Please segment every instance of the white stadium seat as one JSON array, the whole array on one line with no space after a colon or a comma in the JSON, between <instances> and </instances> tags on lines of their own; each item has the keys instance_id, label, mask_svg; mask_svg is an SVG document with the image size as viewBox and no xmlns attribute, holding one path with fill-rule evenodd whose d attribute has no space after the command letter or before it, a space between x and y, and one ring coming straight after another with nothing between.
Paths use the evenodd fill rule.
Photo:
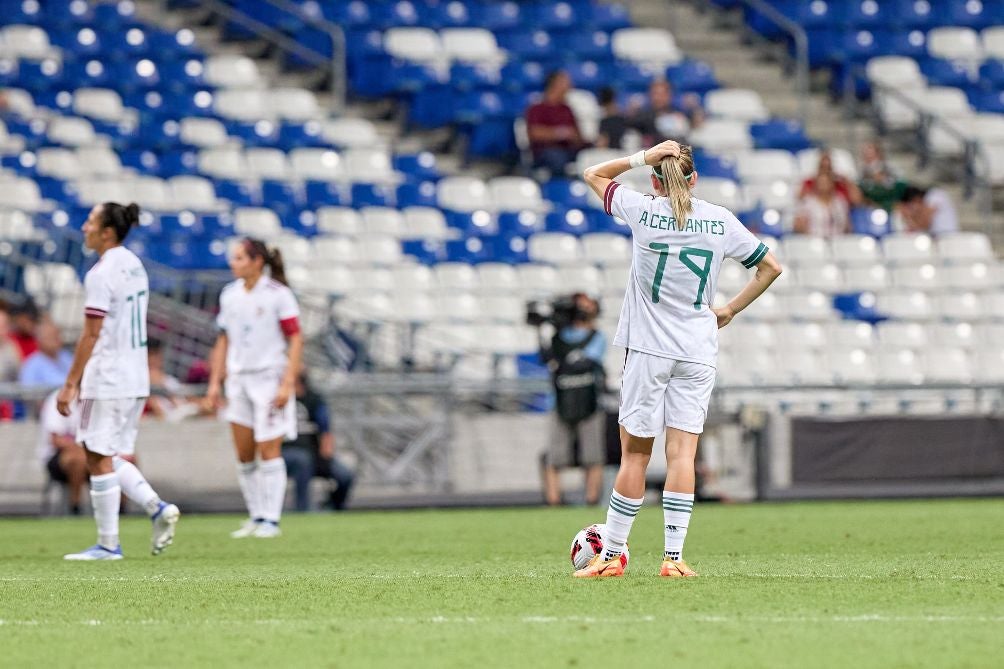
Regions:
<instances>
[{"instance_id":1,"label":"white stadium seat","mask_svg":"<svg viewBox=\"0 0 1004 669\"><path fill-rule=\"evenodd\" d=\"M251 89L220 89L213 96L213 106L216 113L225 118L246 122L254 122L273 119L274 114L267 95L264 91Z\"/></svg>"},{"instance_id":2,"label":"white stadium seat","mask_svg":"<svg viewBox=\"0 0 1004 669\"><path fill-rule=\"evenodd\" d=\"M778 336L774 326L769 323L752 321L748 323L739 320L719 332L719 340L722 347L734 351L752 349L773 349L778 343Z\"/></svg>"},{"instance_id":3,"label":"white stadium seat","mask_svg":"<svg viewBox=\"0 0 1004 669\"><path fill-rule=\"evenodd\" d=\"M604 299L609 302L612 299L623 299L629 281L630 273L630 265L608 265L602 268L604 291ZM603 308L607 311L607 315L616 315L620 311L612 312L605 307Z\"/></svg>"},{"instance_id":4,"label":"white stadium seat","mask_svg":"<svg viewBox=\"0 0 1004 669\"><path fill-rule=\"evenodd\" d=\"M291 169L285 153L281 149L273 148L250 148L244 151L244 158L248 171L249 176L258 179L281 181L289 179L291 175Z\"/></svg>"},{"instance_id":5,"label":"white stadium seat","mask_svg":"<svg viewBox=\"0 0 1004 669\"><path fill-rule=\"evenodd\" d=\"M50 44L48 33L40 27L24 25L7 25L0 32L0 55L21 59L38 61L48 58L60 56L59 50Z\"/></svg>"},{"instance_id":6,"label":"white stadium seat","mask_svg":"<svg viewBox=\"0 0 1004 669\"><path fill-rule=\"evenodd\" d=\"M4 95L7 109L15 113L24 118L34 117L37 113L32 94L24 89L12 88L4 88Z\"/></svg>"},{"instance_id":7,"label":"white stadium seat","mask_svg":"<svg viewBox=\"0 0 1004 669\"><path fill-rule=\"evenodd\" d=\"M574 114L578 128L582 136L586 141L591 142L595 140L598 134L599 124L604 114L598 103L595 95L591 91L575 89L566 94L566 102Z\"/></svg>"},{"instance_id":8,"label":"white stadium seat","mask_svg":"<svg viewBox=\"0 0 1004 669\"><path fill-rule=\"evenodd\" d=\"M15 211L0 211L0 239L15 241L31 240L36 238L36 233L30 216L22 211L13 210Z\"/></svg>"},{"instance_id":9,"label":"white stadium seat","mask_svg":"<svg viewBox=\"0 0 1004 669\"><path fill-rule=\"evenodd\" d=\"M532 298L539 298L548 297L556 293L557 275L557 270L550 266L538 264L525 264L517 266L516 270L518 274L522 295Z\"/></svg>"},{"instance_id":10,"label":"white stadium seat","mask_svg":"<svg viewBox=\"0 0 1004 669\"><path fill-rule=\"evenodd\" d=\"M354 183L387 184L394 184L400 181L399 175L393 170L389 154L382 150L351 148L341 153L342 163L342 169L345 179Z\"/></svg>"},{"instance_id":11,"label":"white stadium seat","mask_svg":"<svg viewBox=\"0 0 1004 669\"><path fill-rule=\"evenodd\" d=\"M155 211L167 211L173 207L171 188L166 181L158 177L143 176L134 178L129 181L129 188L132 199L144 209Z\"/></svg>"},{"instance_id":12,"label":"white stadium seat","mask_svg":"<svg viewBox=\"0 0 1004 669\"><path fill-rule=\"evenodd\" d=\"M442 211L436 208L431 207L413 206L403 210L405 230L404 238L413 239L442 240L449 239L452 235Z\"/></svg>"},{"instance_id":13,"label":"white stadium seat","mask_svg":"<svg viewBox=\"0 0 1004 669\"><path fill-rule=\"evenodd\" d=\"M833 293L841 292L844 285L842 272L837 265L830 263L821 265L813 264L808 264L800 266L795 275L799 286L805 289Z\"/></svg>"},{"instance_id":14,"label":"white stadium seat","mask_svg":"<svg viewBox=\"0 0 1004 669\"><path fill-rule=\"evenodd\" d=\"M565 233L539 233L532 236L529 241L528 254L531 261L559 265L577 264L582 256L580 243L578 239L572 235Z\"/></svg>"},{"instance_id":15,"label":"white stadium seat","mask_svg":"<svg viewBox=\"0 0 1004 669\"><path fill-rule=\"evenodd\" d=\"M115 90L96 88L78 88L75 92L73 98L73 111L77 114L105 121L115 122L124 120L128 115L119 94Z\"/></svg>"},{"instance_id":16,"label":"white stadium seat","mask_svg":"<svg viewBox=\"0 0 1004 669\"><path fill-rule=\"evenodd\" d=\"M985 348L981 349L976 352L973 367L975 380L982 383L1000 384L1004 384L1004 347L997 346L992 348Z\"/></svg>"},{"instance_id":17,"label":"white stadium seat","mask_svg":"<svg viewBox=\"0 0 1004 669\"><path fill-rule=\"evenodd\" d=\"M388 320L393 322L418 323L427 323L435 320L438 315L438 306L432 298L427 295L416 293L394 293L392 297L393 312Z\"/></svg>"},{"instance_id":18,"label":"white stadium seat","mask_svg":"<svg viewBox=\"0 0 1004 669\"><path fill-rule=\"evenodd\" d=\"M439 206L445 209L464 212L471 212L479 210L490 210L493 205L485 182L475 177L455 176L443 178L437 185L437 198Z\"/></svg>"},{"instance_id":19,"label":"white stadium seat","mask_svg":"<svg viewBox=\"0 0 1004 669\"><path fill-rule=\"evenodd\" d=\"M683 55L678 47L672 34L667 30L656 28L622 28L614 32L611 45L613 53L616 58L635 62L641 64L647 64L660 69L679 63L683 59Z\"/></svg>"},{"instance_id":20,"label":"white stadium seat","mask_svg":"<svg viewBox=\"0 0 1004 669\"><path fill-rule=\"evenodd\" d=\"M223 147L204 149L199 152L198 159L198 172L217 179L239 180L247 178L249 170L242 150L236 146L225 146Z\"/></svg>"},{"instance_id":21,"label":"white stadium seat","mask_svg":"<svg viewBox=\"0 0 1004 669\"><path fill-rule=\"evenodd\" d=\"M822 386L832 385L834 376L825 362L825 355L819 351L803 349L787 352L778 356L778 368L786 384Z\"/></svg>"},{"instance_id":22,"label":"white stadium seat","mask_svg":"<svg viewBox=\"0 0 1004 669\"><path fill-rule=\"evenodd\" d=\"M836 320L840 314L834 309L831 297L822 292L813 291L804 293L794 293L785 297L784 302L784 307L789 317L796 320L815 321L827 321Z\"/></svg>"},{"instance_id":23,"label":"white stadium seat","mask_svg":"<svg viewBox=\"0 0 1004 669\"><path fill-rule=\"evenodd\" d=\"M783 239L782 244L786 261L793 266L809 265L816 266L833 261L830 244L825 238L808 235L789 235Z\"/></svg>"},{"instance_id":24,"label":"white stadium seat","mask_svg":"<svg viewBox=\"0 0 1004 669\"><path fill-rule=\"evenodd\" d=\"M760 122L769 119L770 114L759 93L751 89L733 88L723 88L708 92L705 97L704 106L709 115L713 117L726 118L748 122Z\"/></svg>"},{"instance_id":25,"label":"white stadium seat","mask_svg":"<svg viewBox=\"0 0 1004 669\"><path fill-rule=\"evenodd\" d=\"M400 27L388 29L384 34L383 41L384 50L393 57L413 62L435 64L445 61L445 52L439 36L435 31L427 28Z\"/></svg>"},{"instance_id":26,"label":"white stadium seat","mask_svg":"<svg viewBox=\"0 0 1004 669\"><path fill-rule=\"evenodd\" d=\"M934 246L932 238L923 234L901 233L886 236L882 242L885 259L893 264L920 264L931 261L934 256Z\"/></svg>"},{"instance_id":27,"label":"white stadium seat","mask_svg":"<svg viewBox=\"0 0 1004 669\"><path fill-rule=\"evenodd\" d=\"M788 151L773 149L762 149L736 155L736 166L739 177L745 183L771 182L779 180L790 182L795 180L798 174L798 167L797 162Z\"/></svg>"},{"instance_id":28,"label":"white stadium seat","mask_svg":"<svg viewBox=\"0 0 1004 669\"><path fill-rule=\"evenodd\" d=\"M993 250L989 239L984 233L958 232L939 236L936 242L938 254L944 261L956 261L989 260L993 259Z\"/></svg>"},{"instance_id":29,"label":"white stadium seat","mask_svg":"<svg viewBox=\"0 0 1004 669\"><path fill-rule=\"evenodd\" d=\"M843 266L870 265L881 260L881 249L876 239L868 235L849 234L845 235L837 235L830 240L833 261Z\"/></svg>"},{"instance_id":30,"label":"white stadium seat","mask_svg":"<svg viewBox=\"0 0 1004 669\"><path fill-rule=\"evenodd\" d=\"M749 127L747 122L734 119L722 118L711 118L690 133L689 139L692 144L713 153L728 154L751 150L753 146L753 140L749 132Z\"/></svg>"},{"instance_id":31,"label":"white stadium seat","mask_svg":"<svg viewBox=\"0 0 1004 669\"><path fill-rule=\"evenodd\" d=\"M936 289L941 284L941 278L935 266L931 264L908 265L892 268L892 283L895 288L922 290Z\"/></svg>"},{"instance_id":32,"label":"white stadium seat","mask_svg":"<svg viewBox=\"0 0 1004 669\"><path fill-rule=\"evenodd\" d=\"M278 217L272 210L259 207L242 207L234 210L234 229L238 234L267 239L276 237L282 234L282 228Z\"/></svg>"},{"instance_id":33,"label":"white stadium seat","mask_svg":"<svg viewBox=\"0 0 1004 669\"><path fill-rule=\"evenodd\" d=\"M362 229L362 221L358 211L349 207L329 206L318 208L317 213L317 228L319 232L329 235L339 235L349 237L356 237Z\"/></svg>"},{"instance_id":34,"label":"white stadium seat","mask_svg":"<svg viewBox=\"0 0 1004 669\"><path fill-rule=\"evenodd\" d=\"M877 110L883 129L887 131L901 131L915 129L920 121L920 116L915 107L902 100L898 95L876 88L873 92L873 103ZM926 89L926 86L918 86L914 88L901 89L899 93L915 99L921 96Z\"/></svg>"},{"instance_id":35,"label":"white stadium seat","mask_svg":"<svg viewBox=\"0 0 1004 669\"><path fill-rule=\"evenodd\" d=\"M927 383L966 384L972 382L973 372L971 367L970 358L966 351L960 348L950 348L934 347L925 352L923 359L923 366L925 379Z\"/></svg>"},{"instance_id":36,"label":"white stadium seat","mask_svg":"<svg viewBox=\"0 0 1004 669\"><path fill-rule=\"evenodd\" d=\"M482 315L480 301L472 294L452 291L439 294L436 300L437 321L475 323L481 320Z\"/></svg>"},{"instance_id":37,"label":"white stadium seat","mask_svg":"<svg viewBox=\"0 0 1004 669\"><path fill-rule=\"evenodd\" d=\"M866 66L866 71L869 81L879 85L897 89L902 88L911 88L925 85L926 81L915 59L902 56L881 56L870 59Z\"/></svg>"},{"instance_id":38,"label":"white stadium seat","mask_svg":"<svg viewBox=\"0 0 1004 669\"><path fill-rule=\"evenodd\" d=\"M788 181L776 180L769 183L754 183L744 186L745 199L750 205L757 204L767 209L778 209L783 214L790 212L795 206L797 193Z\"/></svg>"},{"instance_id":39,"label":"white stadium seat","mask_svg":"<svg viewBox=\"0 0 1004 669\"><path fill-rule=\"evenodd\" d=\"M445 292L472 291L478 287L478 275L473 266L466 263L456 262L448 262L435 265L433 272L438 286Z\"/></svg>"},{"instance_id":40,"label":"white stadium seat","mask_svg":"<svg viewBox=\"0 0 1004 669\"><path fill-rule=\"evenodd\" d=\"M391 237L373 235L361 237L358 242L359 255L355 264L366 264L376 266L394 266L402 261L401 247L399 241Z\"/></svg>"},{"instance_id":41,"label":"white stadium seat","mask_svg":"<svg viewBox=\"0 0 1004 669\"><path fill-rule=\"evenodd\" d=\"M568 294L582 292L598 297L603 291L603 275L596 267L589 265L567 266L558 269L558 282L557 287L560 292Z\"/></svg>"},{"instance_id":42,"label":"white stadium seat","mask_svg":"<svg viewBox=\"0 0 1004 669\"><path fill-rule=\"evenodd\" d=\"M36 169L39 175L66 180L75 180L83 177L87 172L80 162L75 152L66 148L48 147L39 149L36 153Z\"/></svg>"},{"instance_id":43,"label":"white stadium seat","mask_svg":"<svg viewBox=\"0 0 1004 669\"><path fill-rule=\"evenodd\" d=\"M346 237L334 236L330 237L316 237L313 244L313 257L311 264L318 268L331 268L354 264L358 261L359 253L356 242Z\"/></svg>"},{"instance_id":44,"label":"white stadium seat","mask_svg":"<svg viewBox=\"0 0 1004 669\"><path fill-rule=\"evenodd\" d=\"M512 265L501 263L481 263L476 268L481 292L486 295L496 294L511 295L519 293L520 289L520 279L516 270Z\"/></svg>"},{"instance_id":45,"label":"white stadium seat","mask_svg":"<svg viewBox=\"0 0 1004 669\"><path fill-rule=\"evenodd\" d=\"M118 154L110 148L105 146L78 147L75 152L78 159L85 170L94 175L101 176L118 176L124 171Z\"/></svg>"},{"instance_id":46,"label":"white stadium seat","mask_svg":"<svg viewBox=\"0 0 1004 669\"><path fill-rule=\"evenodd\" d=\"M353 280L354 286L353 293L364 294L371 293L385 293L389 294L395 292L395 288L394 277L391 270L385 268L363 267L356 267L353 271Z\"/></svg>"},{"instance_id":47,"label":"white stadium seat","mask_svg":"<svg viewBox=\"0 0 1004 669\"><path fill-rule=\"evenodd\" d=\"M629 239L615 233L592 233L584 235L581 239L585 259L593 264L602 265L622 265L631 261L631 243Z\"/></svg>"},{"instance_id":48,"label":"white stadium seat","mask_svg":"<svg viewBox=\"0 0 1004 669\"><path fill-rule=\"evenodd\" d=\"M435 288L435 278L432 269L424 265L401 265L390 269L394 289L404 292L429 292Z\"/></svg>"},{"instance_id":49,"label":"white stadium seat","mask_svg":"<svg viewBox=\"0 0 1004 669\"><path fill-rule=\"evenodd\" d=\"M206 60L203 75L207 82L219 88L259 88L265 83L258 69L257 63L249 57L237 55L222 54L211 56Z\"/></svg>"},{"instance_id":50,"label":"white stadium seat","mask_svg":"<svg viewBox=\"0 0 1004 669\"><path fill-rule=\"evenodd\" d=\"M947 288L972 291L977 290L989 290L997 285L999 274L999 268L996 264L992 265L982 262L974 262L970 264L943 267L939 272L941 279L941 285Z\"/></svg>"},{"instance_id":51,"label":"white stadium seat","mask_svg":"<svg viewBox=\"0 0 1004 669\"><path fill-rule=\"evenodd\" d=\"M493 209L500 211L520 211L524 210L541 211L545 210L547 206L542 197L539 185L530 178L515 176L505 176L492 178L488 183L489 196L493 204Z\"/></svg>"},{"instance_id":52,"label":"white stadium seat","mask_svg":"<svg viewBox=\"0 0 1004 669\"><path fill-rule=\"evenodd\" d=\"M363 148L371 148L381 144L376 128L370 120L359 118L336 118L324 122L322 126L321 135L326 141L340 148L358 147Z\"/></svg>"},{"instance_id":53,"label":"white stadium seat","mask_svg":"<svg viewBox=\"0 0 1004 669\"><path fill-rule=\"evenodd\" d=\"M400 239L404 236L405 230L404 218L401 212L396 209L388 207L364 207L359 211L362 218L362 234L371 234L386 235Z\"/></svg>"},{"instance_id":54,"label":"white stadium seat","mask_svg":"<svg viewBox=\"0 0 1004 669\"><path fill-rule=\"evenodd\" d=\"M287 234L280 229L278 233L265 234L273 237L271 243L280 250L285 266L290 267L304 267L312 257L312 247L309 240L295 234ZM264 216L259 221L265 221Z\"/></svg>"},{"instance_id":55,"label":"white stadium seat","mask_svg":"<svg viewBox=\"0 0 1004 669\"><path fill-rule=\"evenodd\" d=\"M447 57L455 61L498 67L506 60L505 53L499 48L493 33L483 28L451 28L440 31L440 37L443 49Z\"/></svg>"},{"instance_id":56,"label":"white stadium seat","mask_svg":"<svg viewBox=\"0 0 1004 669\"><path fill-rule=\"evenodd\" d=\"M11 135L5 122L0 118L0 156L7 155L17 155L23 151L25 145L23 137Z\"/></svg>"},{"instance_id":57,"label":"white stadium seat","mask_svg":"<svg viewBox=\"0 0 1004 669\"><path fill-rule=\"evenodd\" d=\"M204 148L208 148L222 146L235 140L227 134L225 126L217 118L185 117L180 122L179 135L182 143Z\"/></svg>"},{"instance_id":58,"label":"white stadium seat","mask_svg":"<svg viewBox=\"0 0 1004 669\"><path fill-rule=\"evenodd\" d=\"M942 27L931 30L927 37L927 47L929 56L950 60L963 60L978 63L983 60L983 45L978 33L972 29L955 27Z\"/></svg>"},{"instance_id":59,"label":"white stadium seat","mask_svg":"<svg viewBox=\"0 0 1004 669\"><path fill-rule=\"evenodd\" d=\"M319 118L322 114L316 95L308 89L292 87L283 87L270 90L268 94L270 107L273 115L278 118L302 123L310 120Z\"/></svg>"},{"instance_id":60,"label":"white stadium seat","mask_svg":"<svg viewBox=\"0 0 1004 669\"><path fill-rule=\"evenodd\" d=\"M890 286L890 273L884 264L877 264L847 267L843 271L845 288L849 291L860 292L868 291L875 292L882 292Z\"/></svg>"},{"instance_id":61,"label":"white stadium seat","mask_svg":"<svg viewBox=\"0 0 1004 669\"><path fill-rule=\"evenodd\" d=\"M893 290L878 294L876 305L878 311L893 318L907 320L929 320L934 317L932 301L926 293L919 291L899 291Z\"/></svg>"},{"instance_id":62,"label":"white stadium seat","mask_svg":"<svg viewBox=\"0 0 1004 669\"><path fill-rule=\"evenodd\" d=\"M897 347L921 350L929 345L927 324L915 322L901 321L883 321L876 326L877 335L882 347L886 348Z\"/></svg>"},{"instance_id":63,"label":"white stadium seat","mask_svg":"<svg viewBox=\"0 0 1004 669\"><path fill-rule=\"evenodd\" d=\"M930 340L935 347L942 348L960 348L970 350L974 348L978 341L979 334L977 330L971 323L965 322L957 323L937 323L929 326Z\"/></svg>"},{"instance_id":64,"label":"white stadium seat","mask_svg":"<svg viewBox=\"0 0 1004 669\"><path fill-rule=\"evenodd\" d=\"M793 350L809 348L810 349L825 349L829 343L827 332L828 328L818 323L788 323L775 326L777 343L782 349L782 357Z\"/></svg>"},{"instance_id":65,"label":"white stadium seat","mask_svg":"<svg viewBox=\"0 0 1004 669\"><path fill-rule=\"evenodd\" d=\"M912 97L928 113L939 116L956 118L961 117L968 117L972 115L972 109L964 92L956 88L944 86L935 86L924 89Z\"/></svg>"},{"instance_id":66,"label":"white stadium seat","mask_svg":"<svg viewBox=\"0 0 1004 669\"><path fill-rule=\"evenodd\" d=\"M745 209L745 203L742 190L736 182L725 178L709 177L705 178L699 178L694 193L697 197L724 207L732 211L739 211Z\"/></svg>"},{"instance_id":67,"label":"white stadium seat","mask_svg":"<svg viewBox=\"0 0 1004 669\"><path fill-rule=\"evenodd\" d=\"M934 300L935 309L940 317L949 320L966 322L983 320L996 315L988 312L983 306L983 302L978 293L968 292L952 292L937 295Z\"/></svg>"},{"instance_id":68,"label":"white stadium seat","mask_svg":"<svg viewBox=\"0 0 1004 669\"><path fill-rule=\"evenodd\" d=\"M893 347L894 348L882 348L878 353L878 380L882 383L901 385L918 385L924 383L924 376L921 356L915 351L910 349Z\"/></svg>"},{"instance_id":69,"label":"white stadium seat","mask_svg":"<svg viewBox=\"0 0 1004 669\"><path fill-rule=\"evenodd\" d=\"M1004 60L1004 26L997 26L985 28L981 34L981 38L984 55L989 59L993 59Z\"/></svg>"},{"instance_id":70,"label":"white stadium seat","mask_svg":"<svg viewBox=\"0 0 1004 669\"><path fill-rule=\"evenodd\" d=\"M871 349L875 342L875 328L867 322L842 321L830 324L825 328L827 339L831 348L838 349Z\"/></svg>"},{"instance_id":71,"label":"white stadium seat","mask_svg":"<svg viewBox=\"0 0 1004 669\"><path fill-rule=\"evenodd\" d=\"M774 321L791 316L785 312L780 300L777 295L769 291L762 295L743 312L744 317L751 319L767 321ZM727 302L732 296L723 297Z\"/></svg>"},{"instance_id":72,"label":"white stadium seat","mask_svg":"<svg viewBox=\"0 0 1004 669\"><path fill-rule=\"evenodd\" d=\"M94 145L98 138L90 121L79 117L60 117L52 118L46 129L46 134L49 140L56 143L73 147Z\"/></svg>"},{"instance_id":73,"label":"white stadium seat","mask_svg":"<svg viewBox=\"0 0 1004 669\"><path fill-rule=\"evenodd\" d=\"M318 148L298 148L289 152L289 157L293 173L298 177L306 180L329 181L339 180L343 175L341 164L341 158L338 153L330 149Z\"/></svg>"},{"instance_id":74,"label":"white stadium seat","mask_svg":"<svg viewBox=\"0 0 1004 669\"><path fill-rule=\"evenodd\" d=\"M35 212L41 211L44 207L39 188L35 181L31 179L17 177L10 179L0 179L0 209L7 208Z\"/></svg>"},{"instance_id":75,"label":"white stadium seat","mask_svg":"<svg viewBox=\"0 0 1004 669\"><path fill-rule=\"evenodd\" d=\"M90 207L107 201L122 202L131 200L131 194L126 182L120 179L98 178L87 178L78 180L74 183L77 193L77 197L81 204Z\"/></svg>"},{"instance_id":76,"label":"white stadium seat","mask_svg":"<svg viewBox=\"0 0 1004 669\"><path fill-rule=\"evenodd\" d=\"M169 180L173 205L180 209L190 209L198 211L206 211L218 209L214 186L209 180L201 177L184 175L174 177Z\"/></svg>"},{"instance_id":77,"label":"white stadium seat","mask_svg":"<svg viewBox=\"0 0 1004 669\"><path fill-rule=\"evenodd\" d=\"M876 363L872 354L860 347L852 347L848 348L839 348L828 351L826 357L832 374L836 382L851 385L871 385L877 380Z\"/></svg>"}]
</instances>

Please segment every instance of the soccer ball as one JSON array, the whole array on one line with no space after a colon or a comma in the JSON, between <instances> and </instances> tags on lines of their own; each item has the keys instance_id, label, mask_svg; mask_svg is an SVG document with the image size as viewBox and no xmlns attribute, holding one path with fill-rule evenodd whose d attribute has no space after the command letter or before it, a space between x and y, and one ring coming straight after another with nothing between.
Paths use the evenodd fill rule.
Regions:
<instances>
[{"instance_id":1,"label":"soccer ball","mask_svg":"<svg viewBox=\"0 0 1004 669\"><path fill-rule=\"evenodd\" d=\"M570 551L571 561L575 569L580 569L586 566L593 556L602 552L604 544L603 533L605 529L605 524L594 524L584 528L576 534L571 544ZM629 560L629 552L626 545L620 559L622 566L626 568Z\"/></svg>"}]
</instances>

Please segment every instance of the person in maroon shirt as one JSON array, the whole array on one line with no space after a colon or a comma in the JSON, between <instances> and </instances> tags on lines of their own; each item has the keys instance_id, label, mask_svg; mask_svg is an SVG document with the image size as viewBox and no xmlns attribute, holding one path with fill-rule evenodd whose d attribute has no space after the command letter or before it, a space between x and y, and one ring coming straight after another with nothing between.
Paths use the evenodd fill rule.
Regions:
<instances>
[{"instance_id":1,"label":"person in maroon shirt","mask_svg":"<svg viewBox=\"0 0 1004 669\"><path fill-rule=\"evenodd\" d=\"M579 150L584 144L574 115L566 100L566 96L571 88L571 81L567 73L559 70L551 73L546 80L542 100L528 108L526 113L527 131L534 159L534 167L548 168L554 176L564 174L565 167L574 160Z\"/></svg>"},{"instance_id":2,"label":"person in maroon shirt","mask_svg":"<svg viewBox=\"0 0 1004 669\"><path fill-rule=\"evenodd\" d=\"M40 317L38 308L32 300L28 299L21 303L10 307L11 329L10 337L21 351L22 359L26 358L38 350L38 345L36 337L36 331Z\"/></svg>"}]
</instances>

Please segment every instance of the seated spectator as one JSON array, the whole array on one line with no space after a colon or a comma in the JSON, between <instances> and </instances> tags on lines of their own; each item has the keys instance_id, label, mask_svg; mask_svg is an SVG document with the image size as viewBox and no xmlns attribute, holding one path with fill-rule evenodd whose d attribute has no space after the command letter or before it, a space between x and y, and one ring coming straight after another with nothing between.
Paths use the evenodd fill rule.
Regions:
<instances>
[{"instance_id":1,"label":"seated spectator","mask_svg":"<svg viewBox=\"0 0 1004 669\"><path fill-rule=\"evenodd\" d=\"M605 87L599 91L598 100L604 112L604 117L599 124L599 132L596 142L596 146L602 148L621 148L625 133L629 128L628 121L617 102L615 91L609 87Z\"/></svg>"},{"instance_id":2,"label":"seated spectator","mask_svg":"<svg viewBox=\"0 0 1004 669\"><path fill-rule=\"evenodd\" d=\"M32 300L29 298L19 304L14 305L10 310L12 330L11 337L20 349L22 359L25 359L37 350L36 330L38 325L40 316L38 308Z\"/></svg>"},{"instance_id":3,"label":"seated spectator","mask_svg":"<svg viewBox=\"0 0 1004 669\"><path fill-rule=\"evenodd\" d=\"M849 207L846 201L837 194L834 179L828 173L822 173L816 176L814 188L799 201L794 222L794 232L801 234L829 237L846 233L850 231Z\"/></svg>"},{"instance_id":4,"label":"seated spectator","mask_svg":"<svg viewBox=\"0 0 1004 669\"><path fill-rule=\"evenodd\" d=\"M850 207L858 206L862 201L861 190L845 176L837 173L833 166L832 156L828 150L824 150L820 154L816 176L810 177L803 181L799 196L801 199L815 190L816 179L822 174L828 174L834 181L836 194L847 202Z\"/></svg>"},{"instance_id":5,"label":"seated spectator","mask_svg":"<svg viewBox=\"0 0 1004 669\"><path fill-rule=\"evenodd\" d=\"M925 189L908 185L904 190L897 208L898 212L901 216L907 232L925 233L934 236L959 232L959 222L957 212L949 194L945 190L938 188Z\"/></svg>"},{"instance_id":6,"label":"seated spectator","mask_svg":"<svg viewBox=\"0 0 1004 669\"><path fill-rule=\"evenodd\" d=\"M0 309L0 383L17 381L22 358L20 350L13 339L10 327L10 319L8 313L5 309Z\"/></svg>"},{"instance_id":7,"label":"seated spectator","mask_svg":"<svg viewBox=\"0 0 1004 669\"><path fill-rule=\"evenodd\" d=\"M45 400L42 405L39 418L39 435L37 447L37 453L52 480L68 486L68 499L70 510L73 515L80 515L82 490L88 479L85 451L75 440L78 419L77 402L70 403L71 412L69 416L63 416L57 411L56 404L57 391L53 391Z\"/></svg>"},{"instance_id":8,"label":"seated spectator","mask_svg":"<svg viewBox=\"0 0 1004 669\"><path fill-rule=\"evenodd\" d=\"M649 106L634 113L631 120L632 124L642 135L642 142L644 146L651 146L670 139L680 141L685 139L691 128L689 117L673 105L673 93L672 88L668 81L661 79L652 80L649 89Z\"/></svg>"},{"instance_id":9,"label":"seated spectator","mask_svg":"<svg viewBox=\"0 0 1004 669\"><path fill-rule=\"evenodd\" d=\"M534 168L546 168L554 175L564 175L566 166L575 160L577 153L584 145L574 114L566 101L567 94L571 89L571 80L565 71L554 71L547 77L542 100L528 108L526 113L527 131L534 160Z\"/></svg>"},{"instance_id":10,"label":"seated spectator","mask_svg":"<svg viewBox=\"0 0 1004 669\"><path fill-rule=\"evenodd\" d=\"M175 377L165 372L163 362L163 346L160 341L152 337L148 337L147 346L149 375L150 381L150 395L145 406L145 413L159 419L171 421L178 421L191 416L197 415L202 412L201 401L197 398L186 399L183 395L183 387L181 382Z\"/></svg>"},{"instance_id":11,"label":"seated spectator","mask_svg":"<svg viewBox=\"0 0 1004 669\"><path fill-rule=\"evenodd\" d=\"M338 486L330 492L330 503L333 510L341 510L345 507L349 493L353 484L354 476L350 469L335 457L335 442L328 408L322 397L310 388L305 375L301 374L296 381L296 398L298 425L298 434L295 440L283 442L282 453L286 463L288 473L295 483L296 510L308 512L311 508L309 490L310 480L315 476L330 480Z\"/></svg>"},{"instance_id":12,"label":"seated spectator","mask_svg":"<svg viewBox=\"0 0 1004 669\"><path fill-rule=\"evenodd\" d=\"M896 175L886 161L882 150L877 142L867 142L862 145L860 153L862 178L859 185L864 199L870 203L891 213L892 209L902 196L906 183Z\"/></svg>"},{"instance_id":13,"label":"seated spectator","mask_svg":"<svg viewBox=\"0 0 1004 669\"><path fill-rule=\"evenodd\" d=\"M67 350L63 348L60 329L50 320L46 319L40 323L37 329L37 350L26 358L21 368L18 380L22 385L29 386L53 387L62 386L68 374L73 361L73 355Z\"/></svg>"}]
</instances>

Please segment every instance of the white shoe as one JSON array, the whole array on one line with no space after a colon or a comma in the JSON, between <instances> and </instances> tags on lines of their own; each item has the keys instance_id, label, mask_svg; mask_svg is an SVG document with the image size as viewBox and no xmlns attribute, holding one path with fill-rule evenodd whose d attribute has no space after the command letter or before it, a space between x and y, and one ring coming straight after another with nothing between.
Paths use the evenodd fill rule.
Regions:
<instances>
[{"instance_id":1,"label":"white shoe","mask_svg":"<svg viewBox=\"0 0 1004 669\"><path fill-rule=\"evenodd\" d=\"M266 521L259 523L253 534L254 538L273 538L281 536L281 531L278 524Z\"/></svg>"},{"instance_id":2,"label":"white shoe","mask_svg":"<svg viewBox=\"0 0 1004 669\"><path fill-rule=\"evenodd\" d=\"M247 518L241 526L240 528L230 533L231 537L236 539L249 537L253 535L258 527L261 523L250 518Z\"/></svg>"},{"instance_id":3,"label":"white shoe","mask_svg":"<svg viewBox=\"0 0 1004 669\"><path fill-rule=\"evenodd\" d=\"M114 549L110 549L97 544L79 553L73 553L64 555L64 560L79 561L116 560L123 560L123 556L120 545Z\"/></svg>"},{"instance_id":4,"label":"white shoe","mask_svg":"<svg viewBox=\"0 0 1004 669\"><path fill-rule=\"evenodd\" d=\"M176 505L168 503L161 502L161 506L152 518L153 527L152 532L151 549L152 555L158 555L172 543L177 523L180 516L180 511Z\"/></svg>"}]
</instances>

